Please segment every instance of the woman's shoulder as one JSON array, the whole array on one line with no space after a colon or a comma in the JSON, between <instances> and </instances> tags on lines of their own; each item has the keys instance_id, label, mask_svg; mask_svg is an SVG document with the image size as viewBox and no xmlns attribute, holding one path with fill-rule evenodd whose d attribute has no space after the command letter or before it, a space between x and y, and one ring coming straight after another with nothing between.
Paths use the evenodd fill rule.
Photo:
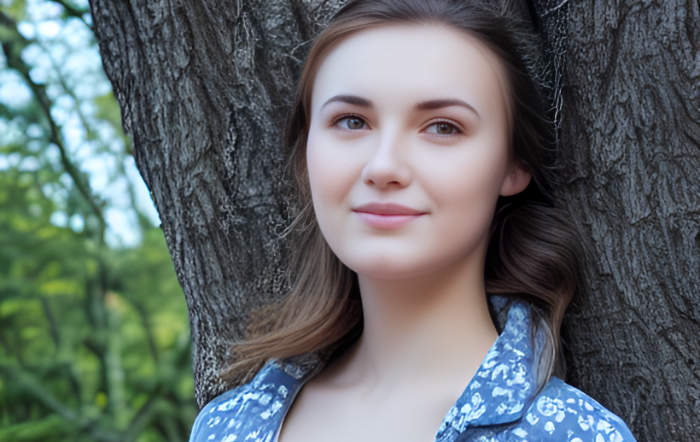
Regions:
<instances>
[{"instance_id":1,"label":"woman's shoulder","mask_svg":"<svg viewBox=\"0 0 700 442\"><path fill-rule=\"evenodd\" d=\"M585 393L555 377L553 377L534 399L518 425L509 431L509 441L523 441L527 440L585 442L634 442L635 440L629 429L622 419L608 410Z\"/></svg>"},{"instance_id":2,"label":"woman's shoulder","mask_svg":"<svg viewBox=\"0 0 700 442\"><path fill-rule=\"evenodd\" d=\"M218 441L243 439L253 441L264 440L267 434L276 430L277 422L290 391L298 381L298 377L284 369L283 364L276 360L271 360L264 366L250 382L221 394L212 400L201 410L194 423L190 437L190 442Z\"/></svg>"}]
</instances>

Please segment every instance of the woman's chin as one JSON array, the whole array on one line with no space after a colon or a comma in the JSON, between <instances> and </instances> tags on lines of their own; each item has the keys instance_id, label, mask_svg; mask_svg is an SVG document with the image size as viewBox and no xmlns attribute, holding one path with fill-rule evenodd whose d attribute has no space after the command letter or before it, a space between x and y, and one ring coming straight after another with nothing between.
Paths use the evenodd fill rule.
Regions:
<instances>
[{"instance_id":1,"label":"woman's chin","mask_svg":"<svg viewBox=\"0 0 700 442\"><path fill-rule=\"evenodd\" d=\"M423 276L434 271L424 263L408 262L404 260L391 260L385 259L383 260L371 260L360 263L344 263L361 278L367 278L381 280L408 280Z\"/></svg>"}]
</instances>

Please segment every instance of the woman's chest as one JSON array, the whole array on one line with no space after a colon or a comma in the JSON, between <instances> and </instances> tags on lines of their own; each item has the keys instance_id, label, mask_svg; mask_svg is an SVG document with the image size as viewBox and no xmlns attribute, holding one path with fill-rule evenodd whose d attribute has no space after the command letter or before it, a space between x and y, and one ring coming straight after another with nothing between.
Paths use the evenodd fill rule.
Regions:
<instances>
[{"instance_id":1,"label":"woman's chest","mask_svg":"<svg viewBox=\"0 0 700 442\"><path fill-rule=\"evenodd\" d=\"M434 442L441 424L454 402L455 398L449 397L428 397L407 392L397 392L391 397L380 398L362 397L350 394L311 391L303 391L296 399L283 420L277 442L326 442L330 440L337 442L384 442L390 440L406 442Z\"/></svg>"}]
</instances>

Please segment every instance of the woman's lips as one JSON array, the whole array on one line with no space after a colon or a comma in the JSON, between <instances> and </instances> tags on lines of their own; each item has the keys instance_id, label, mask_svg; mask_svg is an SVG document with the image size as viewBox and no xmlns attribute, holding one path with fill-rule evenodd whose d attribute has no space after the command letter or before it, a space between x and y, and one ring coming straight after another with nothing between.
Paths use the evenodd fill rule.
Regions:
<instances>
[{"instance_id":1,"label":"woman's lips","mask_svg":"<svg viewBox=\"0 0 700 442\"><path fill-rule=\"evenodd\" d=\"M370 203L352 209L362 221L372 227L383 229L389 229L401 227L417 219L427 213L397 204L391 203Z\"/></svg>"}]
</instances>

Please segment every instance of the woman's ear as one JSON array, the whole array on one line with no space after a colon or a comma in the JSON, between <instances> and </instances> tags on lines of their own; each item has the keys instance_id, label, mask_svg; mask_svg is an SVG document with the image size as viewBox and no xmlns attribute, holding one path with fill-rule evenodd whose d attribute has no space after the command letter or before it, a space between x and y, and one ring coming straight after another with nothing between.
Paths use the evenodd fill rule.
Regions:
<instances>
[{"instance_id":1,"label":"woman's ear","mask_svg":"<svg viewBox=\"0 0 700 442\"><path fill-rule=\"evenodd\" d=\"M531 179L531 173L519 163L513 163L510 168L510 170L504 179L500 192L500 196L511 196L522 192L528 185Z\"/></svg>"}]
</instances>

